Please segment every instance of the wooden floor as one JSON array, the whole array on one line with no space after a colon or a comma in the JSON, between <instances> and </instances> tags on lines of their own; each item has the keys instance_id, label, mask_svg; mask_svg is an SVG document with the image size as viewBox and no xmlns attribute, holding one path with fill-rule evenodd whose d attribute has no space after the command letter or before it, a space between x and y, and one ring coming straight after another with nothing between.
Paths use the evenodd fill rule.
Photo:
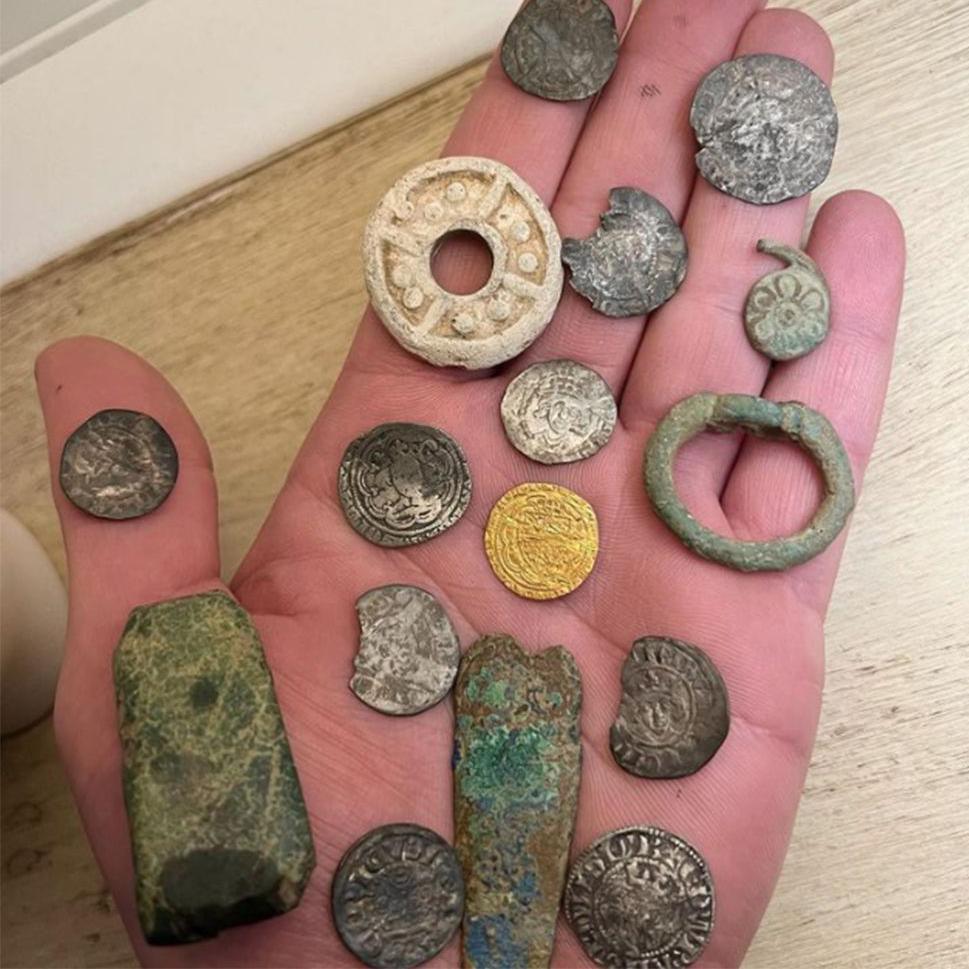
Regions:
<instances>
[{"instance_id":1,"label":"wooden floor","mask_svg":"<svg viewBox=\"0 0 969 969\"><path fill-rule=\"evenodd\" d=\"M798 5L819 18L833 36L839 62L835 91L841 117L841 141L824 197L849 186L882 192L898 207L908 232L910 260L903 319L887 412L828 622L828 680L820 736L790 854L775 898L746 964L751 969L969 965L969 909L964 902L969 853L969 542L969 435L965 401L969 395L969 280L966 276L969 176L969 9L963 0L804 0ZM225 569L230 575L264 515L306 428L332 385L365 299L358 252L363 221L385 188L406 168L435 155L483 69L477 64L77 252L2 293L2 502L32 529L63 569L63 555L49 495L42 429L30 375L34 356L49 340L81 332L108 335L143 353L172 379L197 415L212 445L220 485ZM120 966L132 964L131 952L83 837L54 752L50 722L3 742L2 957L3 966Z\"/></svg>"}]
</instances>

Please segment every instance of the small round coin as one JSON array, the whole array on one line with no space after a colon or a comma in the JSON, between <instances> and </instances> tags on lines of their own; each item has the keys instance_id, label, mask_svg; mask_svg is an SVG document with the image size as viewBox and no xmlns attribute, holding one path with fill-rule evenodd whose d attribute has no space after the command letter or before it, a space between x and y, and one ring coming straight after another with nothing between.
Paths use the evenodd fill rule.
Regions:
<instances>
[{"instance_id":1,"label":"small round coin","mask_svg":"<svg viewBox=\"0 0 969 969\"><path fill-rule=\"evenodd\" d=\"M512 488L497 501L489 515L484 538L486 554L495 574L506 587L523 598L541 600L557 598L572 592L585 580L594 566L598 551L598 525L594 509L585 499L566 488L546 483L525 483Z\"/></svg>"},{"instance_id":2,"label":"small round coin","mask_svg":"<svg viewBox=\"0 0 969 969\"><path fill-rule=\"evenodd\" d=\"M418 713L439 702L449 691L456 675L460 658L459 640L447 615L438 601L428 592L410 585L388 585L369 590L357 600L356 607L361 630L360 647L354 662L355 671L349 685L356 696L374 709L393 715L409 715Z\"/></svg>"},{"instance_id":3,"label":"small round coin","mask_svg":"<svg viewBox=\"0 0 969 969\"><path fill-rule=\"evenodd\" d=\"M696 961L708 942L714 923L714 886L704 858L686 841L662 829L651 827L632 827L604 834L578 857L571 867L565 891L565 915L590 959L609 969L679 969Z\"/></svg>"},{"instance_id":4,"label":"small round coin","mask_svg":"<svg viewBox=\"0 0 969 969\"><path fill-rule=\"evenodd\" d=\"M660 201L638 188L620 187L610 190L608 210L600 216L600 227L585 240L566 238L562 244L562 259L571 268L570 285L590 301L597 311L611 317L626 317L647 314L670 299L684 279L687 266L687 250L684 236L672 215Z\"/></svg>"},{"instance_id":5,"label":"small round coin","mask_svg":"<svg viewBox=\"0 0 969 969\"><path fill-rule=\"evenodd\" d=\"M780 361L797 358L816 348L825 338L829 330L830 294L826 281L819 267L805 252L782 244L763 239L757 242L758 250L783 260L788 267L766 274L752 287L745 305L745 328L752 346L772 359Z\"/></svg>"},{"instance_id":6,"label":"small round coin","mask_svg":"<svg viewBox=\"0 0 969 969\"><path fill-rule=\"evenodd\" d=\"M178 474L178 456L170 436L153 417L135 411L120 409L107 409L96 413L77 428L65 442L60 461L59 480L64 494L75 506L96 517L115 520L131 519L148 514L164 502L174 487Z\"/></svg>"},{"instance_id":7,"label":"small round coin","mask_svg":"<svg viewBox=\"0 0 969 969\"><path fill-rule=\"evenodd\" d=\"M522 90L542 98L559 101L581 100L596 94L610 78L617 64L619 40L613 13L604 0L529 0L511 22L501 45L501 64L507 76Z\"/></svg>"},{"instance_id":8,"label":"small round coin","mask_svg":"<svg viewBox=\"0 0 969 969\"><path fill-rule=\"evenodd\" d=\"M667 637L642 637L635 642L622 670L622 697L617 718L610 731L610 744L613 755L620 767L635 775L648 778L676 778L694 773L711 759L726 737L729 727L728 697L723 680L710 658L696 646Z\"/></svg>"},{"instance_id":9,"label":"small round coin","mask_svg":"<svg viewBox=\"0 0 969 969\"><path fill-rule=\"evenodd\" d=\"M531 459L546 464L557 464L577 461L593 455L607 443L613 431L617 415L616 405L608 384L593 370L574 361L563 359L537 363L527 368L509 383L501 403L501 417L508 439L517 450Z\"/></svg>"},{"instance_id":10,"label":"small round coin","mask_svg":"<svg viewBox=\"0 0 969 969\"><path fill-rule=\"evenodd\" d=\"M770 204L806 194L822 182L830 170L838 132L837 112L828 87L818 76L801 62L775 54L752 54L720 64L705 76L697 88L689 118L700 146L695 163L705 179L721 191L752 204Z\"/></svg>"},{"instance_id":11,"label":"small round coin","mask_svg":"<svg viewBox=\"0 0 969 969\"><path fill-rule=\"evenodd\" d=\"M351 442L344 453L339 470L338 488L342 506L348 523L368 541L387 547L401 547L427 541L453 525L463 516L471 497L471 478L466 458L460 446L445 432L429 426L410 423L388 423L377 426Z\"/></svg>"},{"instance_id":12,"label":"small round coin","mask_svg":"<svg viewBox=\"0 0 969 969\"><path fill-rule=\"evenodd\" d=\"M341 859L330 890L335 925L345 946L366 965L380 969L404 969L424 963L445 947L461 922L464 904L464 886L459 864L451 846L433 831L415 824L399 823L377 827L353 844Z\"/></svg>"}]
</instances>

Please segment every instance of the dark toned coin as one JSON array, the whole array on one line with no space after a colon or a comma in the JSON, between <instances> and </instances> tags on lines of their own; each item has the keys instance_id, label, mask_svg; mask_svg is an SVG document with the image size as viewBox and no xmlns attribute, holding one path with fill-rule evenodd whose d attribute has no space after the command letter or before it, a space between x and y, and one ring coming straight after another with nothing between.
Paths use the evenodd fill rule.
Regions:
<instances>
[{"instance_id":1,"label":"dark toned coin","mask_svg":"<svg viewBox=\"0 0 969 969\"><path fill-rule=\"evenodd\" d=\"M753 54L720 64L705 76L698 87L692 104L690 120L701 148L696 157L697 168L710 183L723 192L747 202L769 204L804 195L821 183L830 170L838 132L837 112L828 87L813 71L799 61L773 54Z\"/></svg>"},{"instance_id":2,"label":"dark toned coin","mask_svg":"<svg viewBox=\"0 0 969 969\"><path fill-rule=\"evenodd\" d=\"M566 887L564 906L567 919L589 957L599 965L611 969L679 969L696 961L708 942L714 923L714 886L704 858L685 840L655 827L632 827L604 834L573 862Z\"/></svg>"},{"instance_id":3,"label":"dark toned coin","mask_svg":"<svg viewBox=\"0 0 969 969\"><path fill-rule=\"evenodd\" d=\"M622 669L622 697L617 718L610 731L611 750L618 765L637 776L652 778L676 778L694 773L712 758L726 737L729 727L728 695L722 677L708 656L696 646L667 637L643 637L635 641Z\"/></svg>"},{"instance_id":4,"label":"dark toned coin","mask_svg":"<svg viewBox=\"0 0 969 969\"><path fill-rule=\"evenodd\" d=\"M354 662L354 674L349 685L356 696L371 707L387 714L404 715L416 714L439 702L449 691L456 675L460 658L460 647L457 635L443 607L430 593L410 585L388 585L369 590L357 600L356 606L361 630L360 647Z\"/></svg>"},{"instance_id":5,"label":"dark toned coin","mask_svg":"<svg viewBox=\"0 0 969 969\"><path fill-rule=\"evenodd\" d=\"M506 33L501 46L501 63L508 77L522 90L546 99L560 101L580 100L596 94L610 78L617 64L619 40L612 11L603 0L529 0L514 18Z\"/></svg>"},{"instance_id":6,"label":"dark toned coin","mask_svg":"<svg viewBox=\"0 0 969 969\"><path fill-rule=\"evenodd\" d=\"M333 880L331 898L334 921L344 945L366 965L380 969L403 969L421 964L435 955L450 941L461 921L464 905L464 888L460 867L452 847L434 832L417 824L397 823L375 828L351 846L341 860Z\"/></svg>"},{"instance_id":7,"label":"dark toned coin","mask_svg":"<svg viewBox=\"0 0 969 969\"><path fill-rule=\"evenodd\" d=\"M585 240L566 238L562 245L562 259L571 268L570 285L591 302L596 310L610 317L626 317L648 313L668 300L686 277L687 251L684 236L674 218L661 202L644 191L629 186L610 190L608 210L600 217L600 227Z\"/></svg>"},{"instance_id":8,"label":"dark toned coin","mask_svg":"<svg viewBox=\"0 0 969 969\"><path fill-rule=\"evenodd\" d=\"M131 410L109 409L98 412L77 428L66 441L61 456L59 476L61 487L67 498L80 509L96 517L118 520L140 517L152 511L165 501L174 486L178 473L178 457L174 444L166 431L150 416Z\"/></svg>"},{"instance_id":9,"label":"dark toned coin","mask_svg":"<svg viewBox=\"0 0 969 969\"><path fill-rule=\"evenodd\" d=\"M376 427L351 442L344 453L339 470L339 494L345 515L352 527L371 542L385 547L398 547L416 544L429 540L455 524L464 513L471 498L471 478L466 458L460 446L443 431L424 425L408 423L387 423Z\"/></svg>"}]
</instances>

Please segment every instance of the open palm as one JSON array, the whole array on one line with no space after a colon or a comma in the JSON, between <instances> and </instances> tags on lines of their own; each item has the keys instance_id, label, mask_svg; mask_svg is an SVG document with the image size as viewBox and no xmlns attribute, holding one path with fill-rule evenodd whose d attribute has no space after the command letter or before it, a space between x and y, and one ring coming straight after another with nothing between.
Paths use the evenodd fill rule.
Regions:
<instances>
[{"instance_id":1,"label":"open palm","mask_svg":"<svg viewBox=\"0 0 969 969\"><path fill-rule=\"evenodd\" d=\"M392 719L363 706L347 688L358 637L354 601L367 589L390 582L419 585L439 597L466 646L482 632L507 632L529 649L564 643L576 657L583 676L583 768L575 844L579 850L604 831L629 824L657 824L689 839L710 863L717 894L717 923L701 966L738 966L765 908L784 854L813 740L823 681L822 624L843 540L815 560L787 573L738 574L687 552L652 514L639 472L645 442L657 421L674 402L701 389L801 400L825 413L842 435L859 483L877 426L890 363L904 257L900 226L887 204L863 192L840 195L821 208L807 247L830 281L833 310L831 336L813 355L773 368L747 344L740 316L749 285L777 264L754 250L761 236L798 244L804 227L806 199L761 208L730 199L696 178L687 109L698 80L717 63L741 53L772 52L798 58L829 79L833 55L819 26L794 11L760 12L757 0L645 0L626 36L617 72L596 105L548 103L520 92L494 64L447 145L447 154L483 155L511 165L547 201L563 235L587 235L615 185L635 185L660 198L683 224L690 252L687 278L675 297L648 320L607 321L567 288L554 321L530 350L496 374L436 370L400 349L369 310L332 396L312 429L255 544L229 587L261 630L302 783L317 847L318 865L300 906L290 914L187 947L155 949L143 945L136 923L109 658L132 606L219 586L217 504L210 459L201 433L175 392L143 361L114 344L83 337L49 347L37 364L53 467L73 427L104 406L135 408L157 417L180 450L181 476L168 502L148 517L121 524L89 519L54 490L68 548L71 604L69 643L55 708L58 738L89 836L143 961L160 964L352 966L331 925L328 888L337 861L352 841L377 824L410 820L452 835L452 713L447 702L413 718ZM729 736L714 760L692 777L671 781L639 780L616 767L608 750L608 729L619 703L619 669L635 637L672 635L699 644L715 660L729 688L732 716ZM468 512L456 526L426 544L395 551L370 545L346 524L336 495L337 469L346 443L374 425L395 419L431 424L452 434L467 453L475 490ZM564 484L589 500L600 518L600 560L586 583L565 599L536 603L518 599L495 579L483 554L482 531L492 503L513 484L536 480ZM812 467L792 446L709 434L687 446L677 467L682 493L699 518L720 531L757 539L796 529L811 514L821 490ZM568 356L600 371L618 398L621 418L607 447L576 465L545 467L523 457L505 440L497 410L508 379L531 362ZM454 245L442 255L441 278L455 289L474 275L476 252ZM591 965L570 933L561 928L553 964L570 967ZM630 0L610 0L621 29L629 16ZM434 964L457 964L453 943Z\"/></svg>"}]
</instances>

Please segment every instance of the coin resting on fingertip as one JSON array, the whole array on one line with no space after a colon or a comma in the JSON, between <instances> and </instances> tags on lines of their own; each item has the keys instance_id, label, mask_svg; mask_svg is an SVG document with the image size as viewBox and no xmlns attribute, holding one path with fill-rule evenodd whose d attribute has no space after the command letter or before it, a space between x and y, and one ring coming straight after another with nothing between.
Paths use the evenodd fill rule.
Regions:
<instances>
[{"instance_id":1,"label":"coin resting on fingertip","mask_svg":"<svg viewBox=\"0 0 969 969\"><path fill-rule=\"evenodd\" d=\"M562 259L571 268L570 285L590 301L597 311L611 317L626 317L646 314L670 299L683 281L687 267L687 250L684 235L672 215L658 199L637 188L621 187L610 190L608 210L600 216L600 226L586 239L565 238L562 245Z\"/></svg>"},{"instance_id":2,"label":"coin resting on fingertip","mask_svg":"<svg viewBox=\"0 0 969 969\"><path fill-rule=\"evenodd\" d=\"M604 0L528 0L512 21L501 43L500 57L503 69L511 81L526 92L548 100L563 101L581 100L596 94L610 78L618 62L619 40L614 15Z\"/></svg>"},{"instance_id":3,"label":"coin resting on fingertip","mask_svg":"<svg viewBox=\"0 0 969 969\"><path fill-rule=\"evenodd\" d=\"M751 54L720 64L705 76L697 88L690 111L690 121L701 149L696 154L696 166L708 182L724 193L753 204L771 204L807 194L824 180L830 170L838 132L837 112L828 87L821 78L800 61L774 54Z\"/></svg>"},{"instance_id":4,"label":"coin resting on fingertip","mask_svg":"<svg viewBox=\"0 0 969 969\"><path fill-rule=\"evenodd\" d=\"M501 401L500 414L507 437L514 447L524 455L544 464L558 464L578 461L593 455L607 443L613 431L617 416L616 404L608 385L597 372L573 360L552 360L531 365L510 382Z\"/></svg>"},{"instance_id":5,"label":"coin resting on fingertip","mask_svg":"<svg viewBox=\"0 0 969 969\"><path fill-rule=\"evenodd\" d=\"M541 334L555 313L563 283L560 236L551 215L535 191L509 167L484 157L449 157L419 165L400 178L380 202L368 221L364 235L365 280L375 311L393 337L410 352L435 365L480 369L497 365L519 354ZM431 261L443 237L458 230L478 234L492 251L492 271L486 283L473 293L461 294L445 290L433 276Z\"/></svg>"},{"instance_id":6,"label":"coin resting on fingertip","mask_svg":"<svg viewBox=\"0 0 969 969\"><path fill-rule=\"evenodd\" d=\"M331 886L331 904L335 926L345 946L358 958L373 969L409 969L435 956L450 940L460 924L464 906L464 883L453 847L432 830L413 823L394 823L375 828L354 843L341 858Z\"/></svg>"},{"instance_id":7,"label":"coin resting on fingertip","mask_svg":"<svg viewBox=\"0 0 969 969\"><path fill-rule=\"evenodd\" d=\"M106 409L96 413L77 428L65 442L60 459L59 480L63 493L75 506L93 516L106 519L121 520L143 516L154 510L167 499L175 484L179 468L178 455L171 437L156 420L145 414L127 409Z\"/></svg>"},{"instance_id":8,"label":"coin resting on fingertip","mask_svg":"<svg viewBox=\"0 0 969 969\"><path fill-rule=\"evenodd\" d=\"M564 904L565 916L590 959L607 969L680 969L695 962L705 949L713 929L715 905L713 881L704 858L686 840L659 828L643 826L612 831L595 840L572 864L566 886Z\"/></svg>"},{"instance_id":9,"label":"coin resting on fingertip","mask_svg":"<svg viewBox=\"0 0 969 969\"><path fill-rule=\"evenodd\" d=\"M418 544L431 539L452 526L462 517L471 499L471 477L466 458L458 443L443 431L421 424L394 422L377 426L351 442L344 453L339 469L338 490L344 513L350 525L365 538L378 545L396 547Z\"/></svg>"}]
</instances>

